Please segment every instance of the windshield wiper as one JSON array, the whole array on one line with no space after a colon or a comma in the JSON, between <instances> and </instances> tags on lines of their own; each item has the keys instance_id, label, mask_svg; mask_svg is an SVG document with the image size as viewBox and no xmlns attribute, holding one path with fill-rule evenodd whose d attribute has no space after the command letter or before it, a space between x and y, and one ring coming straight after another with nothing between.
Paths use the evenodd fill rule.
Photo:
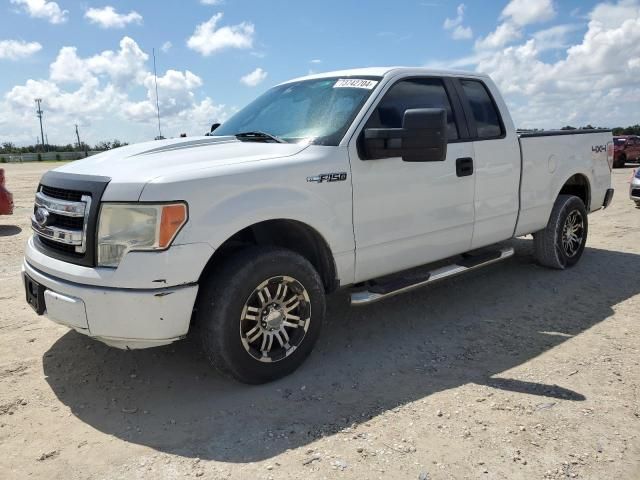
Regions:
<instances>
[{"instance_id":1,"label":"windshield wiper","mask_svg":"<svg viewBox=\"0 0 640 480\"><path fill-rule=\"evenodd\" d=\"M287 143L286 141L274 135L265 132L259 131L252 131L248 132L244 132L236 134L235 137L240 140L253 141L257 142L262 141L281 143Z\"/></svg>"}]
</instances>

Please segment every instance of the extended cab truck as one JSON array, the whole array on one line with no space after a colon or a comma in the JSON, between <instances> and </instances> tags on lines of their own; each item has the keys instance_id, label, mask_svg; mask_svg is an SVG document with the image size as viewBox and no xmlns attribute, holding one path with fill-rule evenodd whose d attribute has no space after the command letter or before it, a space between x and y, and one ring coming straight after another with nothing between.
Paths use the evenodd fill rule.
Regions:
<instances>
[{"instance_id":1,"label":"extended cab truck","mask_svg":"<svg viewBox=\"0 0 640 480\"><path fill-rule=\"evenodd\" d=\"M208 356L217 368L248 384L269 381L293 371L312 350L325 316L325 293L351 286L353 304L363 305L512 256L512 248L491 246L513 237L534 234L535 256L542 265L562 270L577 263L587 241L588 214L607 206L611 199L612 135L607 131L548 132L518 135L496 85L485 75L408 68L373 68L321 74L293 80L272 88L206 137L166 140L123 147L55 169L40 180L32 220L34 234L28 242L23 266L27 300L39 314L121 349L163 345L183 338L194 324Z\"/></svg>"}]
</instances>

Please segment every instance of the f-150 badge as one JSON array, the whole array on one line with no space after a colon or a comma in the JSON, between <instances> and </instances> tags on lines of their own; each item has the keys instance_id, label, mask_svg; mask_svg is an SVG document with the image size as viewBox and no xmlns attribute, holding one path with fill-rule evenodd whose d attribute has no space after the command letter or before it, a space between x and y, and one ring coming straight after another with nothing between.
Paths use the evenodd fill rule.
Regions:
<instances>
[{"instance_id":1,"label":"f-150 badge","mask_svg":"<svg viewBox=\"0 0 640 480\"><path fill-rule=\"evenodd\" d=\"M331 182L346 181L347 177L347 172L341 172L339 173L328 173L320 174L315 176L307 177L307 182L313 182L318 183Z\"/></svg>"}]
</instances>

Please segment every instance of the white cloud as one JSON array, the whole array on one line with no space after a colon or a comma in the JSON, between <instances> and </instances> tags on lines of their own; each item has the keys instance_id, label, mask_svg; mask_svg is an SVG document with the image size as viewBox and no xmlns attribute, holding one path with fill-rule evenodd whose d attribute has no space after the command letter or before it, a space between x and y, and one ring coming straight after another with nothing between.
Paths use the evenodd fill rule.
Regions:
<instances>
[{"instance_id":1,"label":"white cloud","mask_svg":"<svg viewBox=\"0 0 640 480\"><path fill-rule=\"evenodd\" d=\"M309 62L313 64L318 64L322 63L322 60L318 59L313 59Z\"/></svg>"},{"instance_id":2,"label":"white cloud","mask_svg":"<svg viewBox=\"0 0 640 480\"><path fill-rule=\"evenodd\" d=\"M171 41L167 41L162 44L161 49L162 52L166 53L172 49L173 45Z\"/></svg>"},{"instance_id":3,"label":"white cloud","mask_svg":"<svg viewBox=\"0 0 640 480\"><path fill-rule=\"evenodd\" d=\"M200 0L200 3L204 5L219 5L223 3L223 0Z\"/></svg>"},{"instance_id":4,"label":"white cloud","mask_svg":"<svg viewBox=\"0 0 640 480\"><path fill-rule=\"evenodd\" d=\"M53 24L58 24L66 22L68 18L68 10L62 10L56 2L43 0L11 0L11 3L19 6L32 17L45 19Z\"/></svg>"},{"instance_id":5,"label":"white cloud","mask_svg":"<svg viewBox=\"0 0 640 480\"><path fill-rule=\"evenodd\" d=\"M174 70L168 70L165 75L157 78L158 92L158 98L161 114L171 117L191 107L195 103L193 90L203 85L202 80L196 75L189 71L182 72ZM123 109L124 113L129 119L137 121L144 121L156 115L156 97L154 76L149 72L143 82L147 92L147 99L139 102L127 102Z\"/></svg>"},{"instance_id":6,"label":"white cloud","mask_svg":"<svg viewBox=\"0 0 640 480\"><path fill-rule=\"evenodd\" d=\"M485 37L477 40L475 45L477 49L493 49L502 47L522 37L522 32L518 27L511 23L507 22L499 25L495 30Z\"/></svg>"},{"instance_id":7,"label":"white cloud","mask_svg":"<svg viewBox=\"0 0 640 480\"><path fill-rule=\"evenodd\" d=\"M261 68L256 68L255 70L241 78L240 81L246 85L252 87L256 86L264 81L269 74Z\"/></svg>"},{"instance_id":8,"label":"white cloud","mask_svg":"<svg viewBox=\"0 0 640 480\"><path fill-rule=\"evenodd\" d=\"M511 0L503 10L500 17L503 21L496 29L485 37L477 40L475 45L477 49L494 49L503 47L523 37L522 27L528 25L547 21L555 17L556 13L554 4L554 0Z\"/></svg>"},{"instance_id":9,"label":"white cloud","mask_svg":"<svg viewBox=\"0 0 640 480\"><path fill-rule=\"evenodd\" d=\"M511 21L517 25L522 26L551 20L556 14L555 7L552 0L511 0L502 12L501 18Z\"/></svg>"},{"instance_id":10,"label":"white cloud","mask_svg":"<svg viewBox=\"0 0 640 480\"><path fill-rule=\"evenodd\" d=\"M228 48L248 49L253 47L255 28L253 24L245 22L235 25L216 28L218 23L224 14L218 13L213 16L207 21L197 26L194 32L187 42L189 48L207 56Z\"/></svg>"},{"instance_id":11,"label":"white cloud","mask_svg":"<svg viewBox=\"0 0 640 480\"><path fill-rule=\"evenodd\" d=\"M57 82L82 82L93 76L106 76L108 80L118 86L125 86L130 83L142 83L146 75L146 62L149 57L132 38L124 36L120 42L118 52L107 50L93 56L84 59L77 56L77 47L62 47L56 59L50 66L50 78Z\"/></svg>"},{"instance_id":12,"label":"white cloud","mask_svg":"<svg viewBox=\"0 0 640 480\"><path fill-rule=\"evenodd\" d=\"M457 15L454 19L446 18L443 25L443 28L451 32L451 37L456 40L471 39L473 36L473 32L471 28L463 25L465 8L466 8L464 4L459 4L456 10Z\"/></svg>"},{"instance_id":13,"label":"white cloud","mask_svg":"<svg viewBox=\"0 0 640 480\"><path fill-rule=\"evenodd\" d=\"M37 42L27 42L20 40L0 40L0 59L16 60L30 56L34 54L42 49L42 45Z\"/></svg>"},{"instance_id":14,"label":"white cloud","mask_svg":"<svg viewBox=\"0 0 640 480\"><path fill-rule=\"evenodd\" d=\"M141 24L143 19L141 15L135 11L132 11L126 14L119 13L111 6L106 6L102 8L89 8L85 13L85 17L92 23L97 24L102 28L123 28L131 23Z\"/></svg>"},{"instance_id":15,"label":"white cloud","mask_svg":"<svg viewBox=\"0 0 640 480\"><path fill-rule=\"evenodd\" d=\"M42 96L45 124L50 141L64 143L74 141L69 125L81 124L84 139L92 144L104 139L117 137L130 142L153 138L156 134L155 86L154 77L149 64L149 57L132 38L123 37L117 50L106 50L87 57L80 57L75 46L62 47L51 65L49 78L27 80L24 84L15 86L5 93L0 101L3 135L18 143L33 143L39 128L33 117L33 99ZM180 133L201 134L208 130L212 122L225 119L230 110L223 105L216 105L211 98L199 94L204 82L194 72L169 69L158 77L158 88L164 136L175 136Z\"/></svg>"},{"instance_id":16,"label":"white cloud","mask_svg":"<svg viewBox=\"0 0 640 480\"><path fill-rule=\"evenodd\" d=\"M536 46L539 51L553 49L562 49L570 46L568 38L569 34L581 29L582 25L570 24L560 24L562 25L557 25L544 30L537 31L532 36L536 41Z\"/></svg>"},{"instance_id":17,"label":"white cloud","mask_svg":"<svg viewBox=\"0 0 640 480\"><path fill-rule=\"evenodd\" d=\"M462 40L469 39L473 38L473 32L471 27L465 27L461 25L454 28L451 35L453 39L458 40Z\"/></svg>"},{"instance_id":18,"label":"white cloud","mask_svg":"<svg viewBox=\"0 0 640 480\"><path fill-rule=\"evenodd\" d=\"M533 33L527 40L519 44L499 48L500 42L493 43L494 50L478 50L475 56L450 63L458 63L463 60L473 64L477 70L490 74L505 95L519 127L558 127L570 123L578 126L588 124L604 126L637 123L637 106L640 102L640 60L640 0L620 0L616 3L601 3L595 6L589 15L585 33L579 43L569 46L568 33L583 27L572 25L560 25ZM551 47L567 53L557 61L546 61L541 53Z\"/></svg>"}]
</instances>

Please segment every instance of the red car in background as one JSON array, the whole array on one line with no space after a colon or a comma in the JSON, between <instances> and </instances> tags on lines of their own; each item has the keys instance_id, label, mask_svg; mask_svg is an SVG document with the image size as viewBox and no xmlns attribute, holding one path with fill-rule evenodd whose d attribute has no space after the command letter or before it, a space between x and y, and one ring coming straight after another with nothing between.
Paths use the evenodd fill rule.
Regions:
<instances>
[{"instance_id":1,"label":"red car in background","mask_svg":"<svg viewBox=\"0 0 640 480\"><path fill-rule=\"evenodd\" d=\"M13 213L13 197L11 193L5 188L5 177L4 170L0 168L0 215L9 215Z\"/></svg>"},{"instance_id":2,"label":"red car in background","mask_svg":"<svg viewBox=\"0 0 640 480\"><path fill-rule=\"evenodd\" d=\"M614 160L613 167L624 167L627 161L640 161L640 136L630 135L614 136Z\"/></svg>"}]
</instances>

